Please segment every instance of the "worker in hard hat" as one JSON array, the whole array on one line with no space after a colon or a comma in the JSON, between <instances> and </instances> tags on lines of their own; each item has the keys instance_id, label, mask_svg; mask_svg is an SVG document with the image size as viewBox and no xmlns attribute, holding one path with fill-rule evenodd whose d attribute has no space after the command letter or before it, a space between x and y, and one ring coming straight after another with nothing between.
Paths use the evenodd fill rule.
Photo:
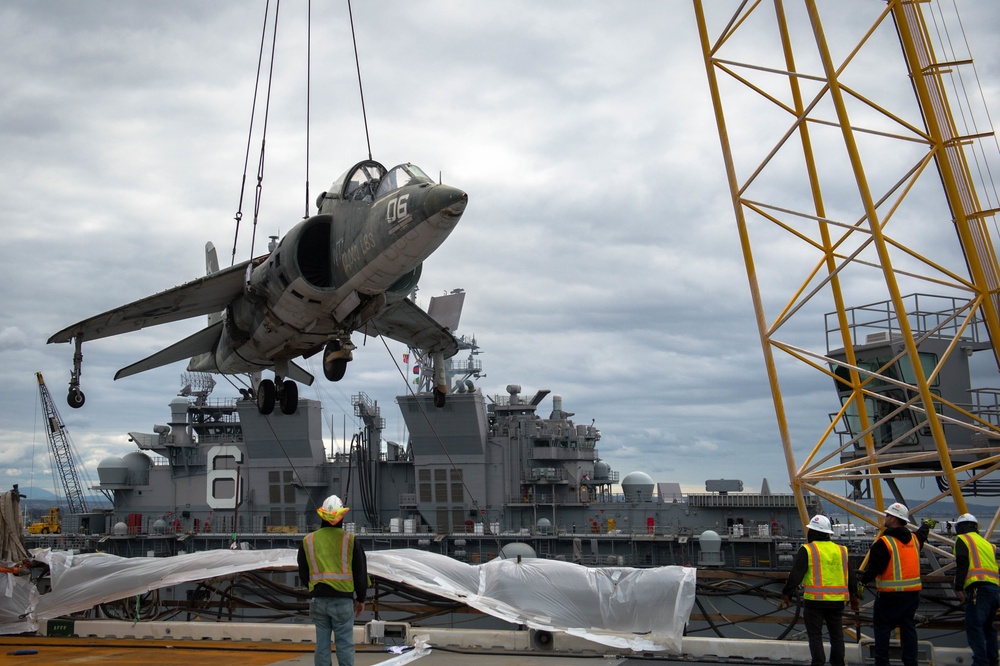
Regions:
<instances>
[{"instance_id":1,"label":"worker in hard hat","mask_svg":"<svg viewBox=\"0 0 1000 666\"><path fill-rule=\"evenodd\" d=\"M829 665L834 666L845 666L845 650L843 628L843 612L846 604L850 602L852 609L857 611L859 602L854 595L855 586L854 575L848 565L847 548L831 541L833 530L829 518L822 515L814 515L807 525L807 542L799 548L782 592L782 606L791 605L791 599L799 585L803 586L802 592L804 621L808 638L812 666L823 666L826 662L823 640L823 627L826 626L830 641L830 654Z\"/></svg>"},{"instance_id":2,"label":"worker in hard hat","mask_svg":"<svg viewBox=\"0 0 1000 666\"><path fill-rule=\"evenodd\" d=\"M320 528L305 537L298 551L298 563L300 580L308 585L310 600L310 618L316 627L316 644L313 663L317 666L331 666L331 632L334 637L338 666L354 666L355 648L353 638L354 619L363 612L368 586L367 563L363 548L355 539L353 534L341 528L341 521L349 510L337 495L330 495L317 511L323 522Z\"/></svg>"},{"instance_id":3,"label":"worker in hard hat","mask_svg":"<svg viewBox=\"0 0 1000 666\"><path fill-rule=\"evenodd\" d=\"M968 644L973 654L973 666L998 666L998 640L994 620L1000 607L1000 575L993 545L978 534L978 521L974 515L966 513L957 518L955 526L956 537L954 547L956 569L954 585L959 601L965 604L965 626Z\"/></svg>"},{"instance_id":4,"label":"worker in hard hat","mask_svg":"<svg viewBox=\"0 0 1000 666\"><path fill-rule=\"evenodd\" d=\"M893 503L885 511L883 532L871 547L866 559L867 563L860 576L862 586L875 581L876 594L873 609L874 656L875 666L888 666L890 637L893 630L899 628L903 666L917 666L918 639L915 618L921 588L919 552L927 538L931 526L926 522L912 534L907 527L910 517L908 508L900 503Z\"/></svg>"}]
</instances>

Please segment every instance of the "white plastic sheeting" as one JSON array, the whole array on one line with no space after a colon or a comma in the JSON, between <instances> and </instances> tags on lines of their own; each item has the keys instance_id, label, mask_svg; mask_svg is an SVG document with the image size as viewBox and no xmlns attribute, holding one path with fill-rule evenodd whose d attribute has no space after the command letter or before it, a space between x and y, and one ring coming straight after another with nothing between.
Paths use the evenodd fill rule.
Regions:
<instances>
[{"instance_id":1,"label":"white plastic sheeting","mask_svg":"<svg viewBox=\"0 0 1000 666\"><path fill-rule=\"evenodd\" d=\"M442 556L415 549L368 552L369 573L461 602L500 619L534 628L566 633L617 648L680 653L682 634L695 600L695 569L682 567L666 567L643 569L619 567L586 567L566 562L538 559L496 560L480 565L470 565ZM0 635L37 630L39 623L103 603L142 594L150 590L258 569L297 567L296 551L291 549L257 550L213 550L165 558L123 558L102 553L74 555L65 551L35 550L33 558L50 566L52 591L40 597L26 578L7 575L0 582Z\"/></svg>"}]
</instances>

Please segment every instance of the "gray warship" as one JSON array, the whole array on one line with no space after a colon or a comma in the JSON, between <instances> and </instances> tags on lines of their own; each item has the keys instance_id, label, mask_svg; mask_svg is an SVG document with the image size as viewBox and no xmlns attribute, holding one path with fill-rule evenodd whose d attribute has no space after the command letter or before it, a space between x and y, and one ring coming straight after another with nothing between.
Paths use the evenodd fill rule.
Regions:
<instances>
[{"instance_id":1,"label":"gray warship","mask_svg":"<svg viewBox=\"0 0 1000 666\"><path fill-rule=\"evenodd\" d=\"M516 385L508 385L506 395L487 396L475 385L481 374L480 349L474 337L458 336L461 351L448 362L450 393L443 408L434 407L429 371L418 378L416 390L396 398L409 435L405 444L384 440L381 407L362 392L352 397L353 412L363 426L346 446L327 445L322 436L322 407L318 401L303 398L296 413L262 415L249 395L239 399L213 400L211 375L184 374L185 388L169 402L170 419L151 433L129 432L136 451L104 459L97 467L98 489L112 501L112 510L65 517L60 545L127 556L163 556L228 547L261 548L295 547L319 522L314 509L330 494L339 494L352 509L346 521L368 550L418 548L475 564L513 553L585 564L651 567L679 564L772 570L788 564L803 535L793 495L769 492L765 478L760 493L742 492L742 480L707 480L705 493L683 494L678 482L655 482L641 470L622 476L599 456L600 429L575 422L562 397L542 388L529 395ZM460 309L464 291L433 298L429 312ZM810 512L819 512L819 500L809 498Z\"/></svg>"}]
</instances>

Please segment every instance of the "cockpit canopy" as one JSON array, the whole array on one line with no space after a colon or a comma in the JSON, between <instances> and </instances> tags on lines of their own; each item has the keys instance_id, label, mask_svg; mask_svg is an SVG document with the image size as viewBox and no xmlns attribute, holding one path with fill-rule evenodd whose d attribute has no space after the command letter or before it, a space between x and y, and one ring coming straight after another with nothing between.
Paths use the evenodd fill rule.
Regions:
<instances>
[{"instance_id":1,"label":"cockpit canopy","mask_svg":"<svg viewBox=\"0 0 1000 666\"><path fill-rule=\"evenodd\" d=\"M408 163L398 165L388 172L384 166L376 161L366 160L355 165L334 182L330 189L319 198L316 206L321 206L323 198L337 198L349 201L371 202L405 186L420 183L433 184L433 180L418 167Z\"/></svg>"}]
</instances>

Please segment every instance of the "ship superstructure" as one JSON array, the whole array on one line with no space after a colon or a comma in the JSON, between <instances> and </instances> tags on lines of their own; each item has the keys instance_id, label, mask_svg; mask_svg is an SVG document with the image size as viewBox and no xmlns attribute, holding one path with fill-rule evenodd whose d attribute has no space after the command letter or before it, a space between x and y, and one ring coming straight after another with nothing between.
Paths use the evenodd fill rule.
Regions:
<instances>
[{"instance_id":1,"label":"ship superstructure","mask_svg":"<svg viewBox=\"0 0 1000 666\"><path fill-rule=\"evenodd\" d=\"M210 376L186 374L184 390L170 401L170 421L149 433L129 432L137 450L120 457L109 457L98 465L99 488L113 500L113 511L66 523L80 545L122 555L169 555L246 543L246 547L294 547L319 522L314 510L328 494L339 494L352 509L345 521L369 549L418 548L472 562L486 561L502 553L521 553L590 564L642 566L681 564L774 568L790 561L794 542L802 537L793 495L769 493L745 493L739 480L708 481L705 493L683 494L678 483L655 483L644 471L621 475L599 456L600 429L574 422L561 397L543 389L528 395L517 385L508 385L506 395L486 396L472 382L476 344L466 341L470 359L453 359L450 376L461 376L443 409L434 407L430 392L411 393L396 398L409 435L405 445L382 439L385 422L377 403L361 392L351 399L361 428L348 445L331 452L322 437L321 404L304 398L295 414L261 414L251 399L213 400Z\"/></svg>"}]
</instances>

